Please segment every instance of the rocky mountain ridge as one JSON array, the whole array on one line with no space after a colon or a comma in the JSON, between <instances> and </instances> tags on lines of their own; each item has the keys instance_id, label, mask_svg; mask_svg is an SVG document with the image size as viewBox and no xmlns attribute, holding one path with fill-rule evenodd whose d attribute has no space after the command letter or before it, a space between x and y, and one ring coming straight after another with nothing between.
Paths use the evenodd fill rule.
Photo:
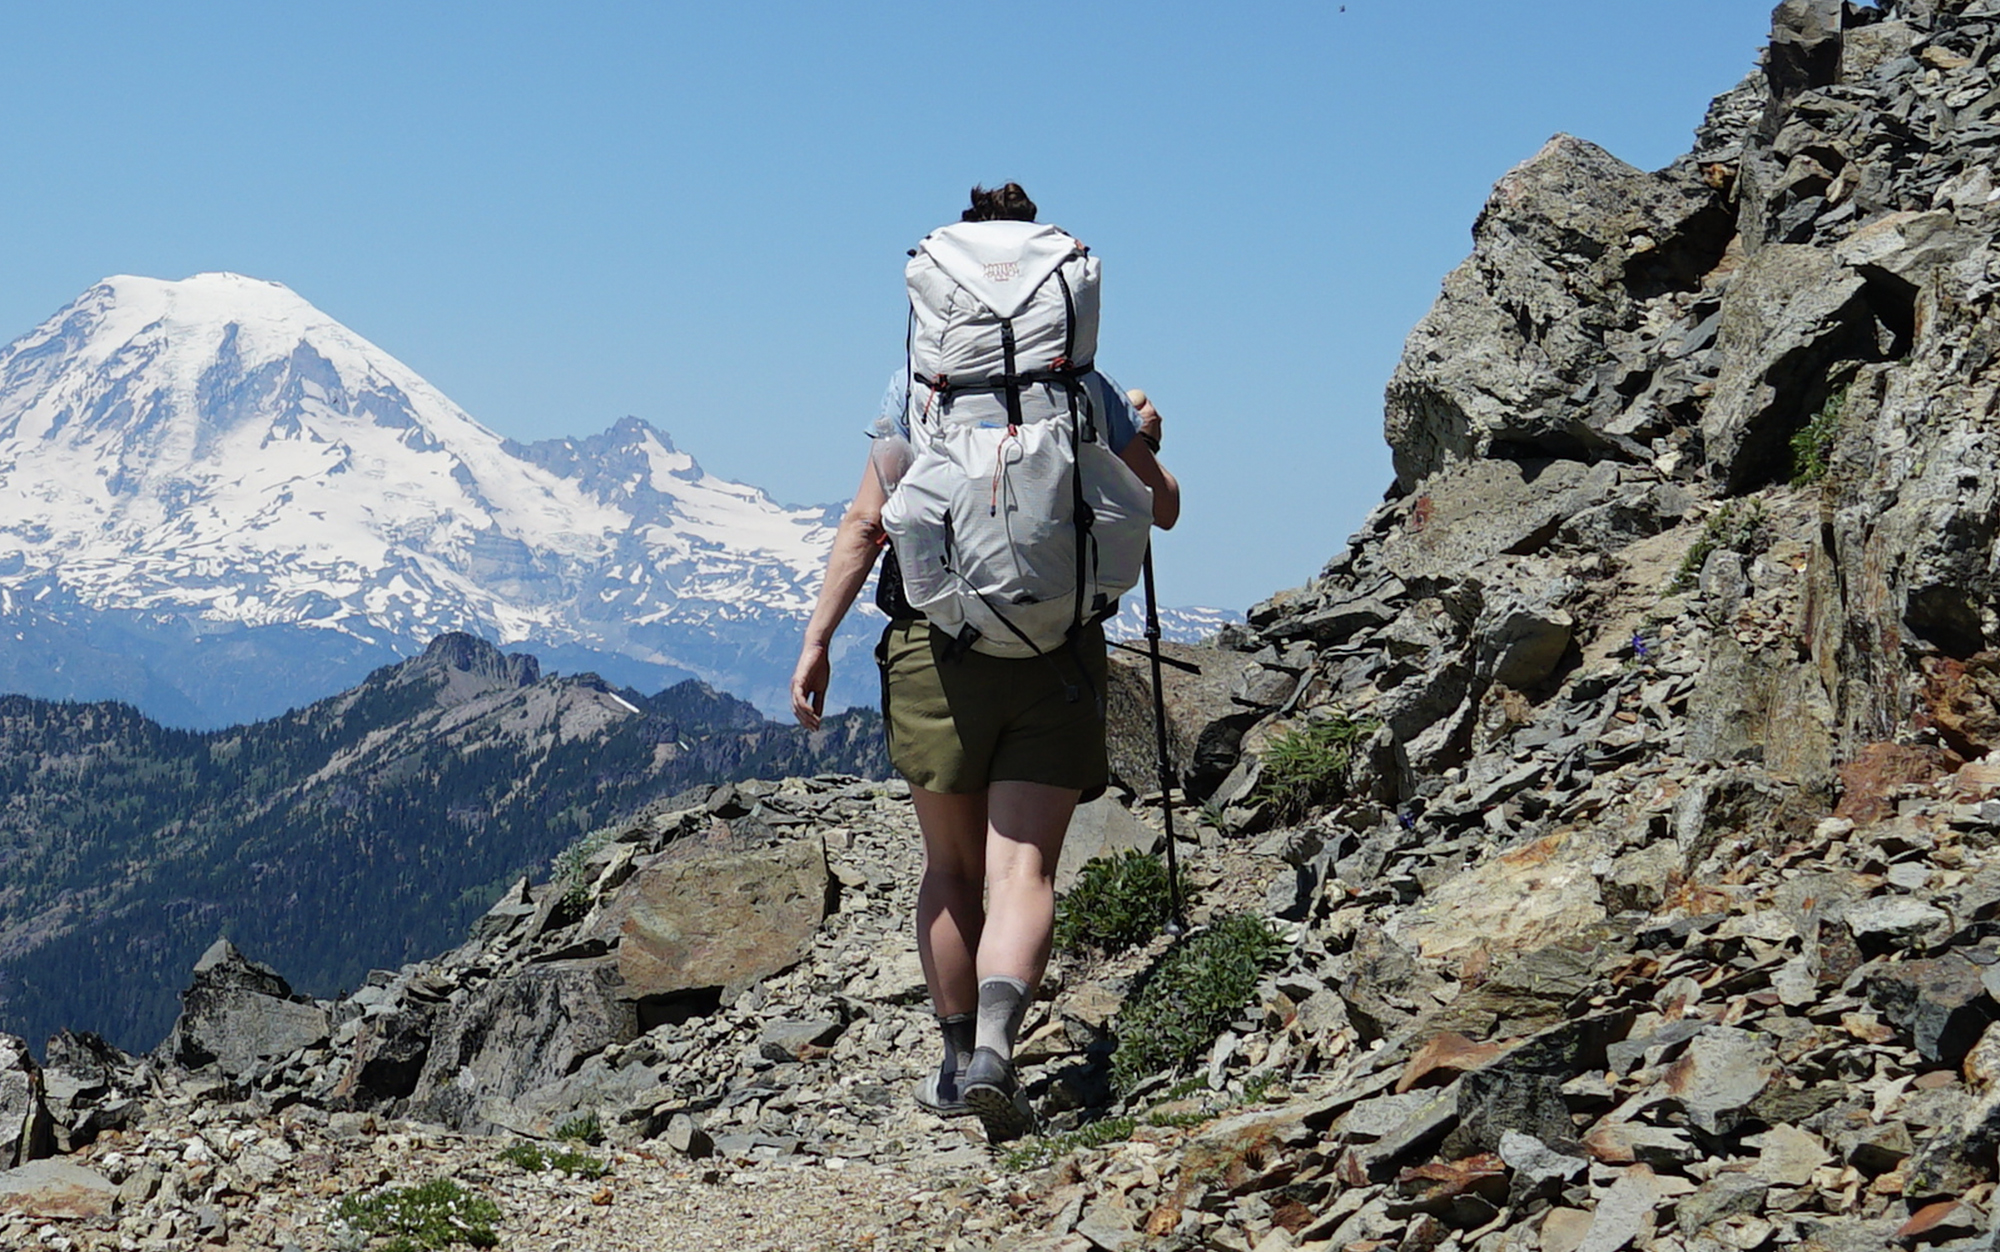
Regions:
<instances>
[{"instance_id":1,"label":"rocky mountain ridge","mask_svg":"<svg viewBox=\"0 0 2000 1252\"><path fill-rule=\"evenodd\" d=\"M1202 820L1181 825L1200 921L1254 905L1287 941L1250 1000L1197 1061L1113 1092L1106 1062L1168 941L1060 963L1023 1044L1029 1088L1067 1138L1013 1163L906 1102L933 1044L905 933L913 879L906 809L887 788L832 777L765 785L654 813L586 856L587 887L525 884L456 954L383 974L363 999L297 1008L224 952L197 978L179 1037L246 1043L109 1064L92 1096L36 1111L35 1083L78 1091L77 1062L11 1080L20 1142L66 1140L108 1199L57 1233L81 1241L224 1229L330 1248L315 1185L375 1186L302 1158L265 1166L255 1145L369 1141L367 1162L404 1161L430 1121L539 1138L589 1109L615 1145L604 1207L637 1206L677 1235L721 1226L734 1245L1268 1252L1856 1252L1993 1249L2000 1142L2000 703L1992 487L2000 202L1990 175L2000 127L2000 5L1988 0L1785 0L1760 72L1715 103L1688 158L1650 175L1563 136L1502 180L1390 387L1386 409L1399 484L1318 580L1265 602L1169 689L1174 739ZM640 902L700 881L687 865L750 856L798 858L797 927L760 978L711 966L697 998L654 981L693 965ZM422 1168L507 1197L509 1235L550 1238L560 1219L492 1163L501 1141L450 1138ZM832 1174L855 1192L846 1224L778 1230L748 1197L758 1182L810 1196ZM197 1114L244 1137L235 1161L190 1165L175 1138ZM637 1237L574 1191L568 1232L582 1246L637 1247ZM595 1035L533 1030L565 993L601 1010ZM371 1060L370 1040L426 1040L371 1072L407 1093L335 1085ZM1141 742L1122 735L1119 771L1150 812ZM303 1010L325 1018L267 1046L257 1024ZM479 1035L505 1002L519 1033Z\"/></svg>"},{"instance_id":2,"label":"rocky mountain ridge","mask_svg":"<svg viewBox=\"0 0 2000 1252\"><path fill-rule=\"evenodd\" d=\"M452 942L509 882L593 829L625 818L658 799L711 780L825 767L884 772L877 717L866 709L842 714L818 735L765 721L752 707L692 680L651 696L588 675L543 677L533 656L509 655L469 635L441 635L418 657L378 671L357 688L275 719L216 732L170 731L123 705L65 705L0 696L0 1022L38 1039L62 1026L92 1030L129 1047L151 1047L175 1015L173 994L188 963L221 932L280 962L300 985L325 994L356 985L371 966L410 959Z\"/></svg>"}]
</instances>

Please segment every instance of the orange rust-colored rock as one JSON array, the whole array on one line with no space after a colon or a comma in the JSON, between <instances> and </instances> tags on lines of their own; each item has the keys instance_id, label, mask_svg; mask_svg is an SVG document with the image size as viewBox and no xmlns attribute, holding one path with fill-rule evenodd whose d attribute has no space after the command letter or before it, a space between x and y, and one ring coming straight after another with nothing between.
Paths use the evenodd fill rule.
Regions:
<instances>
[{"instance_id":1,"label":"orange rust-colored rock","mask_svg":"<svg viewBox=\"0 0 2000 1252\"><path fill-rule=\"evenodd\" d=\"M1955 753L1935 746L1880 742L1866 745L1857 756L1839 769L1843 795L1834 815L1865 825L1885 819L1895 814L1894 792L1904 786L1930 783L1957 769L1963 762Z\"/></svg>"},{"instance_id":2,"label":"orange rust-colored rock","mask_svg":"<svg viewBox=\"0 0 2000 1252\"><path fill-rule=\"evenodd\" d=\"M1404 1169L1396 1177L1398 1192L1419 1204L1442 1204L1462 1195L1477 1194L1495 1200L1505 1198L1507 1167L1496 1154L1484 1153L1453 1162L1435 1162Z\"/></svg>"},{"instance_id":3,"label":"orange rust-colored rock","mask_svg":"<svg viewBox=\"0 0 2000 1252\"><path fill-rule=\"evenodd\" d=\"M1400 1095L1422 1085L1436 1085L1460 1074L1489 1064L1507 1051L1505 1045L1493 1042L1477 1042L1457 1033L1447 1032L1435 1037L1409 1061L1393 1090Z\"/></svg>"},{"instance_id":4,"label":"orange rust-colored rock","mask_svg":"<svg viewBox=\"0 0 2000 1252\"><path fill-rule=\"evenodd\" d=\"M1967 763L1957 770L1953 777L1953 789L1961 801L1971 801L2000 795L2000 761L1980 760Z\"/></svg>"},{"instance_id":5,"label":"orange rust-colored rock","mask_svg":"<svg viewBox=\"0 0 2000 1252\"><path fill-rule=\"evenodd\" d=\"M1954 751L1967 758L1981 757L2000 744L2000 652L1987 650L1960 661L1954 658L1930 658L1925 665L1923 695L1932 723Z\"/></svg>"},{"instance_id":6,"label":"orange rust-colored rock","mask_svg":"<svg viewBox=\"0 0 2000 1252\"><path fill-rule=\"evenodd\" d=\"M1960 1201L1955 1200L1942 1200L1919 1209L1892 1237L1898 1241L1927 1242L1960 1235L1975 1233L1969 1223L1959 1218Z\"/></svg>"}]
</instances>

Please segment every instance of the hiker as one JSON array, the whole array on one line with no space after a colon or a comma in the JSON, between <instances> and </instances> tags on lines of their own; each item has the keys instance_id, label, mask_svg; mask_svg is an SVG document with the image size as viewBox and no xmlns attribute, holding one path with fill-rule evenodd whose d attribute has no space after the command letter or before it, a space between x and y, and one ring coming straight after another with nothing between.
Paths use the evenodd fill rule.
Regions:
<instances>
[{"instance_id":1,"label":"hiker","mask_svg":"<svg viewBox=\"0 0 2000 1252\"><path fill-rule=\"evenodd\" d=\"M890 760L908 781L926 852L916 917L917 947L944 1042L941 1063L917 1086L917 1102L940 1116L978 1115L993 1142L1031 1130L1034 1117L1012 1067L1013 1044L1052 949L1055 870L1074 807L1104 791L1109 775L1103 710L1107 668L1101 617L1116 609L1101 591L1087 605L1083 575L1063 621L1027 625L1014 597L915 611L901 588L918 563L905 552L933 541L924 523L907 519L879 583L877 601L891 619L877 648ZM1138 556L1149 526L1173 527L1181 508L1178 482L1156 459L1162 419L1140 392L1126 393L1089 365L1095 346L1095 262L1076 264L1088 251L1053 228L1037 227L1025 247L1052 246L1045 263L1070 270L1054 307L1059 345L1087 338L1077 367L1058 356L1046 372L1014 366L1014 325L1006 324L1008 369L1021 377L1012 388L929 375L915 364L929 310L918 285L937 280L921 250L911 255L912 360L896 372L884 397L869 465L838 529L791 687L794 713L808 730L819 727L830 676L828 645L898 522L882 451L909 439L935 450L956 435L987 438L998 451L978 453L974 521L1015 499L1014 467L1027 476L1033 436L1055 432L1040 444L1095 468L1070 472L1050 499L1082 501L1086 483L1107 494L1086 511L1093 544L1132 546L1113 531L1119 491L1141 502ZM1016 183L991 192L976 187L962 221L1034 223L1036 207ZM939 411L976 411L981 403L1003 420L956 424ZM919 468L896 488L897 506L918 491ZM1125 589L1137 580L1137 557L1122 555ZM1028 402L1054 406L1045 422L1029 422ZM950 517L941 528L945 565L952 559ZM1011 278L1003 261L985 270Z\"/></svg>"}]
</instances>

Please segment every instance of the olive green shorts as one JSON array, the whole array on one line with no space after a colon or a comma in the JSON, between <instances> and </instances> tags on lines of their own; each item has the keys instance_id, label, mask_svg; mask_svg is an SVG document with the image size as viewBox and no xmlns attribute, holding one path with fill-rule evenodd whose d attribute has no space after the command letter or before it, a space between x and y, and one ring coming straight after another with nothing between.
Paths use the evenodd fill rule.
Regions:
<instances>
[{"instance_id":1,"label":"olive green shorts","mask_svg":"<svg viewBox=\"0 0 2000 1252\"><path fill-rule=\"evenodd\" d=\"M948 637L922 620L890 623L876 651L882 670L882 703L891 764L913 785L934 792L961 794L982 791L995 781L1026 781L1079 790L1087 800L1103 792L1108 779L1105 725L1101 714L1107 681L1105 643L1101 627L1087 627L1073 643L1043 657L1004 658L971 651L947 660Z\"/></svg>"}]
</instances>

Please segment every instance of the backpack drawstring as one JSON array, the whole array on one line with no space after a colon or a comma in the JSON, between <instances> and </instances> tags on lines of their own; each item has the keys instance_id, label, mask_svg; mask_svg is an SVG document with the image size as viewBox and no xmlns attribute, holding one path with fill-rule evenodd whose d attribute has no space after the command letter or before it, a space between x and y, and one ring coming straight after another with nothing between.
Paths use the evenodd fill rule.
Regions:
<instances>
[{"instance_id":1,"label":"backpack drawstring","mask_svg":"<svg viewBox=\"0 0 2000 1252\"><path fill-rule=\"evenodd\" d=\"M989 502L989 516L996 516L998 499L1005 472L1005 454L1008 443L1018 440L1019 427L1011 424L1007 427L1007 433L997 442L994 471L992 475Z\"/></svg>"}]
</instances>

